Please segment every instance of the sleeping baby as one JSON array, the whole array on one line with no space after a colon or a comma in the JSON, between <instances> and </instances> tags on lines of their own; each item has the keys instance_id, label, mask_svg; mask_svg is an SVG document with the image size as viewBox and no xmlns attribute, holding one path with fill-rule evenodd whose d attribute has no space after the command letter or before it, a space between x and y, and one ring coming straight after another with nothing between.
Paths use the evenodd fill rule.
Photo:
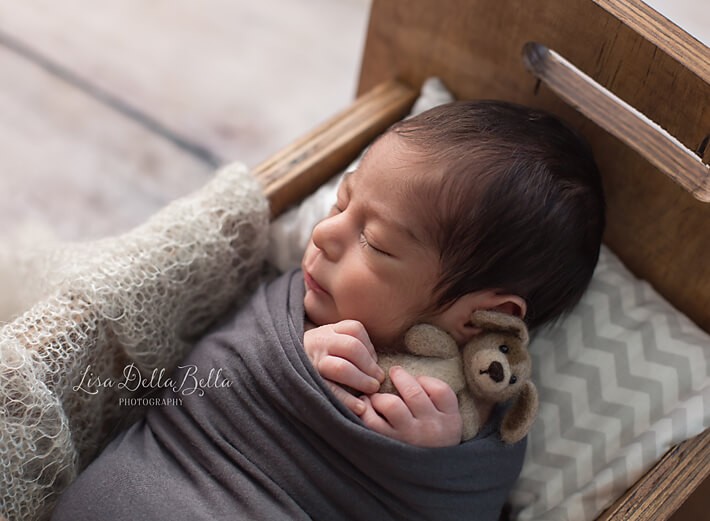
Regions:
<instances>
[{"instance_id":1,"label":"sleeping baby","mask_svg":"<svg viewBox=\"0 0 710 521\"><path fill-rule=\"evenodd\" d=\"M469 322L473 311L484 309L517 315L533 328L559 317L579 300L591 278L598 256L604 224L604 202L600 178L589 148L572 130L547 113L503 102L475 101L446 104L394 125L370 147L357 170L344 179L330 214L314 228L300 268L260 287L247 304L227 315L199 342L181 365L218 370L233 385L209 387L203 394L180 395L180 404L151 408L144 418L119 435L61 496L53 520L339 520L415 520L496 519L522 465L526 440L506 446L497 433L506 404L484 410L484 425L475 438L461 444L462 423L454 390L438 379L414 376L395 366L389 375L399 395L377 392L386 375L377 364L377 353L400 350L405 332L416 323L431 323L446 331L461 345L481 332ZM162 396L175 397L177 391L167 388Z\"/></svg>"}]
</instances>

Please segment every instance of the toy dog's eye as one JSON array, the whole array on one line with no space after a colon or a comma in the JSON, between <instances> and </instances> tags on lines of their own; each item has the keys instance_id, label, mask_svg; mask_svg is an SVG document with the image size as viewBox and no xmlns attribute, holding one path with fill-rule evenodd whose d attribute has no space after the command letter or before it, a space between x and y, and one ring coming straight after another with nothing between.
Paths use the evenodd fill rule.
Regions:
<instances>
[{"instance_id":1,"label":"toy dog's eye","mask_svg":"<svg viewBox=\"0 0 710 521\"><path fill-rule=\"evenodd\" d=\"M506 345L500 345L499 348L500 352L504 353L502 354L507 354L509 351L509 347Z\"/></svg>"},{"instance_id":2,"label":"toy dog's eye","mask_svg":"<svg viewBox=\"0 0 710 521\"><path fill-rule=\"evenodd\" d=\"M517 376L513 375L512 375L509 382L512 385L516 383L517 381Z\"/></svg>"}]
</instances>

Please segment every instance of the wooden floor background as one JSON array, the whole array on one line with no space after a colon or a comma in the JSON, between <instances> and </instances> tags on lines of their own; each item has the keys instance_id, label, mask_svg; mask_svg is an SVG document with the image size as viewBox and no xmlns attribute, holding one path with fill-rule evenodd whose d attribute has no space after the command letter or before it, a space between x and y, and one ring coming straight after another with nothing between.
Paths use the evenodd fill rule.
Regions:
<instances>
[{"instance_id":1,"label":"wooden floor background","mask_svg":"<svg viewBox=\"0 0 710 521\"><path fill-rule=\"evenodd\" d=\"M201 0L60 0L0 0L0 240L7 244L19 236L31 242L52 235L65 240L90 239L130 229L171 200L204 184L218 164L240 159L252 167L319 122L346 106L354 95L369 6L369 0Z\"/></svg>"},{"instance_id":2,"label":"wooden floor background","mask_svg":"<svg viewBox=\"0 0 710 521\"><path fill-rule=\"evenodd\" d=\"M346 105L353 98L366 28L370 0L123 0L0 0L0 253L29 241L91 239L129 230L171 200L202 185L218 165L239 159L252 167ZM706 43L710 43L710 0L646 0Z\"/></svg>"}]
</instances>

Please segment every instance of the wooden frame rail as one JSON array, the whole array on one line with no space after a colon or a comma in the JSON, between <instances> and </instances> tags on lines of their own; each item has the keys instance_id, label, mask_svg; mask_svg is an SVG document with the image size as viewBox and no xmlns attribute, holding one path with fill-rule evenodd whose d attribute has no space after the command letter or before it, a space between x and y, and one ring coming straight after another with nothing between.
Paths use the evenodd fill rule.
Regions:
<instances>
[{"instance_id":1,"label":"wooden frame rail","mask_svg":"<svg viewBox=\"0 0 710 521\"><path fill-rule=\"evenodd\" d=\"M298 202L353 160L369 143L389 126L400 119L407 113L417 96L416 91L397 81L389 81L378 86L359 98L348 108L315 129L256 167L254 174L263 185L271 206L272 217L276 217L291 205Z\"/></svg>"},{"instance_id":2,"label":"wooden frame rail","mask_svg":"<svg viewBox=\"0 0 710 521\"><path fill-rule=\"evenodd\" d=\"M523 49L523 58L528 69L538 78L549 86L555 93L580 112L640 154L651 164L692 194L698 200L706 203L710 201L710 168L701 157L690 150L667 131L633 107L593 80L556 52L536 42L527 42Z\"/></svg>"},{"instance_id":3,"label":"wooden frame rail","mask_svg":"<svg viewBox=\"0 0 710 521\"><path fill-rule=\"evenodd\" d=\"M608 509L597 518L598 521L661 521L669 519L688 498L710 475L710 430L706 430L694 438L685 441L672 448L664 457Z\"/></svg>"}]
</instances>

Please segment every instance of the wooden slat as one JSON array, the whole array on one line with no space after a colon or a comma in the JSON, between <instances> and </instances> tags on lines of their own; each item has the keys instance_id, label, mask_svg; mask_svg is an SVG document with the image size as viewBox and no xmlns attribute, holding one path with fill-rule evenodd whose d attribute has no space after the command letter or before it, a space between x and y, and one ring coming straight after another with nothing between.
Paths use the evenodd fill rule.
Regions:
<instances>
[{"instance_id":1,"label":"wooden slat","mask_svg":"<svg viewBox=\"0 0 710 521\"><path fill-rule=\"evenodd\" d=\"M33 63L0 46L0 139L2 146L0 161L0 247L7 234L20 233L13 228L29 221L43 232L39 237L38 232L22 242L30 246L30 239L45 240L47 235L69 240L96 238L123 232L142 222L174 198L182 196L203 185L212 172L212 168L167 140L92 98Z\"/></svg>"},{"instance_id":2,"label":"wooden slat","mask_svg":"<svg viewBox=\"0 0 710 521\"><path fill-rule=\"evenodd\" d=\"M599 517L597 521L662 521L669 519L672 515L701 483L710 476L710 429L701 434L674 447L662 459L619 499Z\"/></svg>"},{"instance_id":3,"label":"wooden slat","mask_svg":"<svg viewBox=\"0 0 710 521\"><path fill-rule=\"evenodd\" d=\"M254 173L264 186L271 205L272 215L277 216L289 206L299 201L352 161L363 148L390 125L404 116L416 97L415 91L395 81L390 81L375 88L359 98L346 110L335 116L254 169Z\"/></svg>"},{"instance_id":4,"label":"wooden slat","mask_svg":"<svg viewBox=\"0 0 710 521\"><path fill-rule=\"evenodd\" d=\"M131 106L147 121L210 153L218 163L239 160L253 166L344 106L352 99L368 9L361 1L311 0L307 2L264 0L257 2L236 2L232 0L181 0L159 1L133 0L0 0L0 31L12 39L20 41L59 66L94 84L97 89ZM348 23L330 23L345 19Z\"/></svg>"},{"instance_id":5,"label":"wooden slat","mask_svg":"<svg viewBox=\"0 0 710 521\"><path fill-rule=\"evenodd\" d=\"M678 140L627 103L596 83L556 52L535 42L528 42L524 48L524 58L527 67L560 97L594 122L641 155L650 163L702 202L710 203L710 168L697 155L682 144Z\"/></svg>"}]
</instances>

